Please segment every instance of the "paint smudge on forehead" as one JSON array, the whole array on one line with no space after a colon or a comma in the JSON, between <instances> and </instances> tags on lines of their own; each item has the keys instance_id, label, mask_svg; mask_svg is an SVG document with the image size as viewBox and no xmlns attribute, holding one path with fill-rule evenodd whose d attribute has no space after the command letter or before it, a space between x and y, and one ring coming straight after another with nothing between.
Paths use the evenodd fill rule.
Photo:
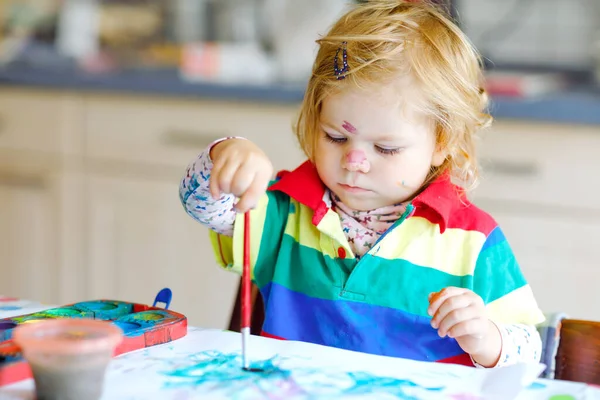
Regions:
<instances>
[{"instance_id":1,"label":"paint smudge on forehead","mask_svg":"<svg viewBox=\"0 0 600 400\"><path fill-rule=\"evenodd\" d=\"M355 134L357 133L357 129L350 123L347 121L343 121L343 125L342 126L346 131L350 133Z\"/></svg>"}]
</instances>

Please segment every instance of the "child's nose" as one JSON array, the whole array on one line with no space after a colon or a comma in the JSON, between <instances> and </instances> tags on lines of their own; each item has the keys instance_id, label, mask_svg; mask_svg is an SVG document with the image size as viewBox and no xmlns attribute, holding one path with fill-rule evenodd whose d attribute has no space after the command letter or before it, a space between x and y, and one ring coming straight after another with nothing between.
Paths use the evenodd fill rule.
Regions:
<instances>
[{"instance_id":1,"label":"child's nose","mask_svg":"<svg viewBox=\"0 0 600 400\"><path fill-rule=\"evenodd\" d=\"M370 164L365 154L362 150L354 149L346 153L344 161L344 168L351 172L360 172L365 173L369 172L370 168Z\"/></svg>"}]
</instances>

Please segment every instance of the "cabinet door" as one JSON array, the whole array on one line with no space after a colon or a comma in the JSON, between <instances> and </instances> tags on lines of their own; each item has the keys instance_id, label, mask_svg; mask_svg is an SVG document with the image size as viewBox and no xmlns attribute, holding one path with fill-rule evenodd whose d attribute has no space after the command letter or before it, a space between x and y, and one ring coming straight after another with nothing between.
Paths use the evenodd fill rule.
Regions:
<instances>
[{"instance_id":1,"label":"cabinet door","mask_svg":"<svg viewBox=\"0 0 600 400\"><path fill-rule=\"evenodd\" d=\"M479 158L483 166L481 183L473 193L473 198L492 199L496 201L521 202L531 205L542 205L556 207L567 207L586 211L600 210L597 199L600 194L600 182L594 174L600 167L600 160L597 155L597 150L600 146L600 126L553 125L530 122L499 121L494 123L492 130L483 132Z\"/></svg>"},{"instance_id":2,"label":"cabinet door","mask_svg":"<svg viewBox=\"0 0 600 400\"><path fill-rule=\"evenodd\" d=\"M109 298L150 304L157 292L164 287L169 287L173 292L172 309L187 316L191 324L198 326L222 328L227 326L239 279L236 275L224 271L216 266L208 237L208 230L187 216L178 199L178 178L167 181L153 180L144 175L122 176L93 174L88 181L89 230L88 235L88 274L87 281L89 298Z\"/></svg>"},{"instance_id":3,"label":"cabinet door","mask_svg":"<svg viewBox=\"0 0 600 400\"><path fill-rule=\"evenodd\" d=\"M188 101L152 98L103 96L94 95L86 100L86 153L90 158L107 160L124 161L130 164L141 164L157 166L171 166L181 169L209 144L216 139L227 136L243 136L253 141L261 147L271 159L275 169L293 169L305 159L292 132L292 126L298 105L283 106L229 102L205 101Z\"/></svg>"},{"instance_id":4,"label":"cabinet door","mask_svg":"<svg viewBox=\"0 0 600 400\"><path fill-rule=\"evenodd\" d=\"M0 149L9 149L14 151L50 154L76 155L81 153L82 142L81 125L82 110L81 99L76 95L64 92L29 90L18 88L0 87Z\"/></svg>"},{"instance_id":5,"label":"cabinet door","mask_svg":"<svg viewBox=\"0 0 600 400\"><path fill-rule=\"evenodd\" d=\"M85 269L82 257L83 218L82 185L82 106L78 96L64 92L52 92L0 87L0 293L41 301L51 304L62 304L84 298L81 279Z\"/></svg>"},{"instance_id":6,"label":"cabinet door","mask_svg":"<svg viewBox=\"0 0 600 400\"><path fill-rule=\"evenodd\" d=\"M0 170L0 229L0 293L14 297L34 299L39 301L52 303L58 300L58 276L56 223L57 199L54 179L48 174L22 174L14 171Z\"/></svg>"},{"instance_id":7,"label":"cabinet door","mask_svg":"<svg viewBox=\"0 0 600 400\"><path fill-rule=\"evenodd\" d=\"M79 171L70 171L50 168L54 163L48 158L39 157L37 160L48 169L36 167L34 161L11 162L11 158L8 154L0 152L0 253L0 294L40 301L50 304L64 304L86 299L82 284L86 266L83 258L84 208L82 192L84 175Z\"/></svg>"}]
</instances>

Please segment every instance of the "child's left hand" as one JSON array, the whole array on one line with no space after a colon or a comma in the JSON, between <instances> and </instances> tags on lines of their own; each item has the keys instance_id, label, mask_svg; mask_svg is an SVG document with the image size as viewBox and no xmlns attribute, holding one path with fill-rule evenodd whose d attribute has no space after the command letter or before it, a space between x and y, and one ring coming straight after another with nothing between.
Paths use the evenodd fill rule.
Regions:
<instances>
[{"instance_id":1,"label":"child's left hand","mask_svg":"<svg viewBox=\"0 0 600 400\"><path fill-rule=\"evenodd\" d=\"M496 325L487 318L485 306L481 297L468 289L453 287L448 287L439 292L430 294L428 312L432 317L431 324L433 328L438 330L438 336L443 337L448 336L455 339L463 350L468 353L480 364L484 366L492 366L496 364L501 352L501 337Z\"/></svg>"}]
</instances>

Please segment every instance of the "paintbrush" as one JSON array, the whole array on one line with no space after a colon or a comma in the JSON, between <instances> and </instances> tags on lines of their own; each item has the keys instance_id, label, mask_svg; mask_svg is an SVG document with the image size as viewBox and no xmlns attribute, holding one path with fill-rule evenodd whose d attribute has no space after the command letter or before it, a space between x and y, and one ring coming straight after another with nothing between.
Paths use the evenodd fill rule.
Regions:
<instances>
[{"instance_id":1,"label":"paintbrush","mask_svg":"<svg viewBox=\"0 0 600 400\"><path fill-rule=\"evenodd\" d=\"M251 287L250 264L250 213L248 210L244 215L243 248L243 265L242 274L241 297L241 325L242 347L242 354L243 370L250 370L250 363L248 358L247 349L250 335L251 317L251 311L252 307L251 300Z\"/></svg>"},{"instance_id":2,"label":"paintbrush","mask_svg":"<svg viewBox=\"0 0 600 400\"><path fill-rule=\"evenodd\" d=\"M259 367L251 367L248 355L248 349L250 337L252 305L251 288L250 255L250 211L246 211L244 215L243 248L243 264L242 275L241 300L241 325L242 347L242 366L243 370L251 372L264 372L263 368Z\"/></svg>"}]
</instances>

